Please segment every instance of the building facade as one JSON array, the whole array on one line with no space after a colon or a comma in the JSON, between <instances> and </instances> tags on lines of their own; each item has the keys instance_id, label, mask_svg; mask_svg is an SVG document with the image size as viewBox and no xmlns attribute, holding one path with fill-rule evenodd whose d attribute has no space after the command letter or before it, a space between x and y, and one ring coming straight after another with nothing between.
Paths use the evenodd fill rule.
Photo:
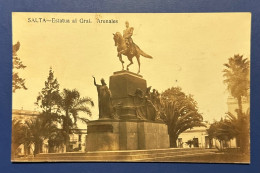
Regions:
<instances>
[{"instance_id":1,"label":"building facade","mask_svg":"<svg viewBox=\"0 0 260 173\"><path fill-rule=\"evenodd\" d=\"M69 137L70 137L69 150L68 152L85 152L86 145L86 141L87 129L71 129L71 131Z\"/></svg>"},{"instance_id":2,"label":"building facade","mask_svg":"<svg viewBox=\"0 0 260 173\"><path fill-rule=\"evenodd\" d=\"M208 137L207 130L207 128L205 127L195 127L191 129L189 129L180 134L178 139L177 140L177 147L180 148L192 148L196 147L203 148L210 148L210 141Z\"/></svg>"},{"instance_id":3,"label":"building facade","mask_svg":"<svg viewBox=\"0 0 260 173\"><path fill-rule=\"evenodd\" d=\"M189 129L180 134L178 139L177 140L177 147L180 148L197 148L195 147L202 148L221 148L220 143L218 140L214 139L210 139L208 136L207 130L210 126L210 123L206 122L205 123L206 127L203 126L199 127L195 127L191 129ZM235 138L228 141L225 141L223 144L224 147L233 148L237 147L236 143L236 139Z\"/></svg>"}]
</instances>

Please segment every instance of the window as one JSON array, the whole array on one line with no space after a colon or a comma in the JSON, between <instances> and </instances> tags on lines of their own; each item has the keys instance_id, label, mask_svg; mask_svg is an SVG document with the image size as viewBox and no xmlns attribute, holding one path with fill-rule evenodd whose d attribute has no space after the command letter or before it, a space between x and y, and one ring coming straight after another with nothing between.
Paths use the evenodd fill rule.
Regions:
<instances>
[{"instance_id":1,"label":"window","mask_svg":"<svg viewBox=\"0 0 260 173\"><path fill-rule=\"evenodd\" d=\"M193 146L195 147L199 147L199 145L198 138L193 138Z\"/></svg>"}]
</instances>

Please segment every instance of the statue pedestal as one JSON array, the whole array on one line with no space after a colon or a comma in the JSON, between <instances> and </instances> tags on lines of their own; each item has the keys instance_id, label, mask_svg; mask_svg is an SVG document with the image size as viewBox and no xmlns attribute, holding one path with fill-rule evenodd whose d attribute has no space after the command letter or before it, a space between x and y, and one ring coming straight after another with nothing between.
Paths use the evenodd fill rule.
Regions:
<instances>
[{"instance_id":1,"label":"statue pedestal","mask_svg":"<svg viewBox=\"0 0 260 173\"><path fill-rule=\"evenodd\" d=\"M88 123L88 129L86 141L86 151L104 151L127 150L135 150L156 149L169 148L169 138L168 134L167 125L161 123L144 121L136 120L129 121L119 120L95 120L97 121L92 121Z\"/></svg>"},{"instance_id":2,"label":"statue pedestal","mask_svg":"<svg viewBox=\"0 0 260 173\"><path fill-rule=\"evenodd\" d=\"M137 114L137 109L141 104L134 102L133 96L136 93L137 89L145 94L147 87L146 80L141 77L143 76L127 71L120 71L114 73L110 78L109 84L109 88L112 94L112 104L116 107L117 119L101 119L94 121L89 122L88 125L86 141L86 151L103 151L126 150L139 150L152 149L169 148L169 141L168 130L167 125L163 123L144 119L150 116L149 112L146 112L147 116L142 119Z\"/></svg>"},{"instance_id":3,"label":"statue pedestal","mask_svg":"<svg viewBox=\"0 0 260 173\"><path fill-rule=\"evenodd\" d=\"M110 76L109 87L110 90L112 94L112 101L113 105L120 105L120 110L118 113L119 118L122 119L137 119L137 116L133 100L133 97L129 96L135 94L137 88L145 92L147 87L146 80L141 77L143 76L127 71L120 71L118 72L114 72L114 75Z\"/></svg>"}]
</instances>

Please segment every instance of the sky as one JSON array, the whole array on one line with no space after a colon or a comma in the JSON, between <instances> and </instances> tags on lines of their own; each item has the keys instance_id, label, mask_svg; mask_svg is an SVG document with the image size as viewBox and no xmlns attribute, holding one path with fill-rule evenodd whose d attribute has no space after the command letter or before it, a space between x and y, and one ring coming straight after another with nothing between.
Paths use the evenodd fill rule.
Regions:
<instances>
[{"instance_id":1,"label":"sky","mask_svg":"<svg viewBox=\"0 0 260 173\"><path fill-rule=\"evenodd\" d=\"M207 121L219 120L227 111L227 100L229 93L226 86L223 82L223 64L228 62L228 58L239 53L250 60L250 45L251 13L158 13L115 14L111 13L107 14L85 13L17 13L12 14L13 34L13 44L19 41L21 46L17 54L27 67L23 70L19 70L20 77L25 78L25 83L28 90L17 90L13 95L13 109L38 110L34 103L47 78L51 66L59 83L61 92L64 88L71 89L77 88L82 97L91 97L94 101L96 106L92 110L93 115L90 119L98 119L97 94L96 88L93 84L92 74L99 81L103 77L109 84L109 77L116 71L121 71L121 64L117 57L117 53L112 34L116 32L122 32L125 28L125 21L129 21L130 27L134 27L133 40L142 50L153 57L153 59L141 58L141 74L146 81L148 86L151 86L161 92L171 87L181 87L186 94L192 94L197 102L199 111ZM50 19L69 19L70 23L39 22L40 18ZM119 23L96 23L96 19L114 19ZM134 64L130 67L130 71L137 72L138 66L134 57ZM80 19L90 19L93 23L80 23ZM125 55L122 60L129 63ZM77 19L77 23L71 23L73 19ZM38 22L27 22L33 20Z\"/></svg>"}]
</instances>

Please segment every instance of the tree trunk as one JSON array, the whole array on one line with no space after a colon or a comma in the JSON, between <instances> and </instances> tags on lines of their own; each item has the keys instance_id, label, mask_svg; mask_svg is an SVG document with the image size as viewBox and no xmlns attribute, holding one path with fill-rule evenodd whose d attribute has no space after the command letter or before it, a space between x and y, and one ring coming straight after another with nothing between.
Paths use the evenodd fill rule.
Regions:
<instances>
[{"instance_id":1,"label":"tree trunk","mask_svg":"<svg viewBox=\"0 0 260 173\"><path fill-rule=\"evenodd\" d=\"M245 137L245 153L251 154L250 153L250 117L246 118L246 123L245 124L246 128ZM245 116L249 116L251 115L247 115Z\"/></svg>"},{"instance_id":2,"label":"tree trunk","mask_svg":"<svg viewBox=\"0 0 260 173\"><path fill-rule=\"evenodd\" d=\"M39 142L36 142L35 145L34 151L34 155L35 157L37 153L38 155L39 151Z\"/></svg>"},{"instance_id":3,"label":"tree trunk","mask_svg":"<svg viewBox=\"0 0 260 173\"><path fill-rule=\"evenodd\" d=\"M222 140L219 140L220 144L220 151L224 150L223 149Z\"/></svg>"},{"instance_id":4,"label":"tree trunk","mask_svg":"<svg viewBox=\"0 0 260 173\"><path fill-rule=\"evenodd\" d=\"M170 139L170 148L177 148L177 144L176 141L177 139L175 135L173 134L171 134L169 135Z\"/></svg>"},{"instance_id":5,"label":"tree trunk","mask_svg":"<svg viewBox=\"0 0 260 173\"><path fill-rule=\"evenodd\" d=\"M211 138L209 138L209 148L211 149L213 145L212 146L213 139Z\"/></svg>"},{"instance_id":6,"label":"tree trunk","mask_svg":"<svg viewBox=\"0 0 260 173\"><path fill-rule=\"evenodd\" d=\"M237 98L238 102L238 112L239 110L238 114L238 118L241 118L243 110L242 109L242 97L241 96Z\"/></svg>"},{"instance_id":7,"label":"tree trunk","mask_svg":"<svg viewBox=\"0 0 260 173\"><path fill-rule=\"evenodd\" d=\"M11 146L11 159L13 160L16 156L16 152L17 148L21 145L12 143Z\"/></svg>"},{"instance_id":8,"label":"tree trunk","mask_svg":"<svg viewBox=\"0 0 260 173\"><path fill-rule=\"evenodd\" d=\"M69 150L69 113L67 109L66 112L66 127L65 125L66 135L65 142L66 148L66 152L70 151Z\"/></svg>"},{"instance_id":9,"label":"tree trunk","mask_svg":"<svg viewBox=\"0 0 260 173\"><path fill-rule=\"evenodd\" d=\"M249 130L250 132L249 128L250 130L249 122L250 124L249 119L249 117L242 117L241 130L241 134L239 135L240 139L240 144L241 152L244 153L249 153L250 151L250 137ZM246 116L245 114L244 116Z\"/></svg>"},{"instance_id":10,"label":"tree trunk","mask_svg":"<svg viewBox=\"0 0 260 173\"><path fill-rule=\"evenodd\" d=\"M247 116L243 113L242 102L242 98L241 96L237 98L238 102L238 109L239 107L238 114L238 120L240 121L240 125L241 131L239 135L237 137L239 141L239 145L242 152L245 153L249 152L249 139L250 141L249 136L249 117L244 117Z\"/></svg>"},{"instance_id":11,"label":"tree trunk","mask_svg":"<svg viewBox=\"0 0 260 173\"><path fill-rule=\"evenodd\" d=\"M48 143L48 153L54 153L54 145L52 140L49 140Z\"/></svg>"},{"instance_id":12,"label":"tree trunk","mask_svg":"<svg viewBox=\"0 0 260 173\"><path fill-rule=\"evenodd\" d=\"M33 154L34 154L35 157L37 153L38 154L42 152L42 146L43 142L40 140L39 140L35 142L35 146Z\"/></svg>"},{"instance_id":13,"label":"tree trunk","mask_svg":"<svg viewBox=\"0 0 260 173\"><path fill-rule=\"evenodd\" d=\"M40 141L39 146L39 153L42 153L44 151L42 149L43 145L43 141Z\"/></svg>"}]
</instances>

